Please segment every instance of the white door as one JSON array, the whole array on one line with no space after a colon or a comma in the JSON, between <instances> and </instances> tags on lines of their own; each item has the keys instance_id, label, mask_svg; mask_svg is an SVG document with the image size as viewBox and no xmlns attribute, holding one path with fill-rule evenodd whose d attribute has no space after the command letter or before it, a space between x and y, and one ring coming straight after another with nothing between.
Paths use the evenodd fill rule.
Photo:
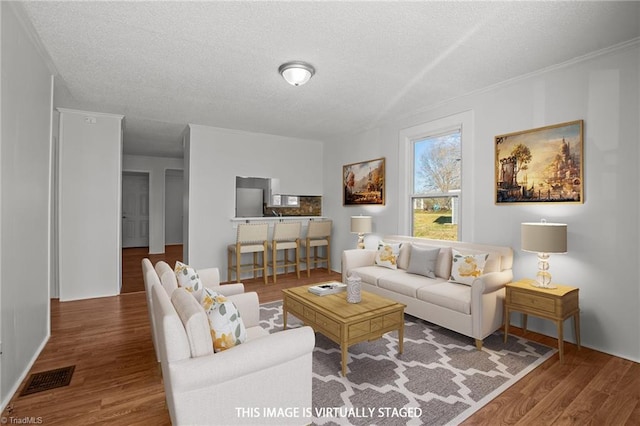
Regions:
<instances>
[{"instance_id":1,"label":"white door","mask_svg":"<svg viewBox=\"0 0 640 426\"><path fill-rule=\"evenodd\" d=\"M149 247L149 175L145 173L123 173L122 186L122 247Z\"/></svg>"},{"instance_id":2,"label":"white door","mask_svg":"<svg viewBox=\"0 0 640 426\"><path fill-rule=\"evenodd\" d=\"M183 179L183 170L166 170L165 177L165 245L183 244L183 201L184 188Z\"/></svg>"}]
</instances>

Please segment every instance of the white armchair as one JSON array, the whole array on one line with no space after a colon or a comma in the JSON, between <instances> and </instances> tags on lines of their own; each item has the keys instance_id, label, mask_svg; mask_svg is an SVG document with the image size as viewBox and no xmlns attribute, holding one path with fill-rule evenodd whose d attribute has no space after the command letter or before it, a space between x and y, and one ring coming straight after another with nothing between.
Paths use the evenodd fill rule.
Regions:
<instances>
[{"instance_id":1,"label":"white armchair","mask_svg":"<svg viewBox=\"0 0 640 426\"><path fill-rule=\"evenodd\" d=\"M259 307L257 293L246 293L229 296L241 313L248 335L247 341L237 346L214 354L206 313L192 295L182 288L175 289L170 298L161 285L155 285L152 289L153 307L158 329L157 333L167 404L174 425L237 424L308 424L311 419L304 414L311 414L312 378L312 353L315 342L315 336L310 326L269 334L259 326ZM263 415L266 411L281 408L295 410L300 415L289 417L270 417Z\"/></svg>"},{"instance_id":2,"label":"white armchair","mask_svg":"<svg viewBox=\"0 0 640 426\"><path fill-rule=\"evenodd\" d=\"M156 284L160 285L160 282L152 264L148 257L141 260L142 266L143 279L145 287L145 295L147 304L148 312L152 335L152 341L157 361L160 362L160 358L157 341L157 328L155 322L152 306L152 301L151 290L152 286Z\"/></svg>"},{"instance_id":3,"label":"white armchair","mask_svg":"<svg viewBox=\"0 0 640 426\"><path fill-rule=\"evenodd\" d=\"M229 296L244 293L244 285L241 283L226 284L222 285L220 283L220 277L219 268L216 267L196 269L203 285L225 296ZM174 270L165 261L160 261L155 264L155 269L163 286L169 295L178 287L178 285Z\"/></svg>"},{"instance_id":4,"label":"white armchair","mask_svg":"<svg viewBox=\"0 0 640 426\"><path fill-rule=\"evenodd\" d=\"M152 292L151 289L156 284L161 285L170 296L178 286L177 281L173 268L163 261L158 261L154 267L148 258L142 259L142 268L148 311L151 327L153 343L157 361L161 362L158 346L157 326L153 308ZM198 273L204 286L226 296L244 293L244 285L239 283L220 285L220 276L218 267L199 269Z\"/></svg>"}]
</instances>

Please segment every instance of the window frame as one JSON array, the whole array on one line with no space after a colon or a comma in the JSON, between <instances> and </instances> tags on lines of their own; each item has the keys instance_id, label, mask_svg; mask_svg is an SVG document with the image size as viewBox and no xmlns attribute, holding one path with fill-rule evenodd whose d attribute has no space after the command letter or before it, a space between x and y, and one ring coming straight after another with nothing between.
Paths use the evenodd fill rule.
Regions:
<instances>
[{"instance_id":1,"label":"window frame","mask_svg":"<svg viewBox=\"0 0 640 426\"><path fill-rule=\"evenodd\" d=\"M427 122L422 124L401 130L399 137L400 146L399 169L406 171L399 178L399 231L406 235L413 235L413 200L417 198L430 198L434 196L445 197L456 196L458 200L458 227L457 240L472 240L472 224L466 220L472 218L471 210L473 206L472 196L465 197L464 194L470 194L473 189L473 161L465 161L465 158L473 159L473 111L466 111L457 114ZM415 156L414 146L416 142L433 137L453 132L460 131L461 156L461 181L459 191L444 194L438 193L414 193L414 180Z\"/></svg>"}]
</instances>

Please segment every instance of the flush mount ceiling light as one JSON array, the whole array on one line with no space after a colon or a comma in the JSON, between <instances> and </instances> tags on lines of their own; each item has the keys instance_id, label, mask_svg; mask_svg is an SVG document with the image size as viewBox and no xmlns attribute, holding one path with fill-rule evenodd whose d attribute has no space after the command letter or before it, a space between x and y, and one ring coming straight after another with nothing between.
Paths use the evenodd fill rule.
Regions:
<instances>
[{"instance_id":1,"label":"flush mount ceiling light","mask_svg":"<svg viewBox=\"0 0 640 426\"><path fill-rule=\"evenodd\" d=\"M299 61L293 61L282 64L279 68L278 71L289 84L296 86L300 86L308 82L315 72L315 70L313 66L307 63Z\"/></svg>"}]
</instances>

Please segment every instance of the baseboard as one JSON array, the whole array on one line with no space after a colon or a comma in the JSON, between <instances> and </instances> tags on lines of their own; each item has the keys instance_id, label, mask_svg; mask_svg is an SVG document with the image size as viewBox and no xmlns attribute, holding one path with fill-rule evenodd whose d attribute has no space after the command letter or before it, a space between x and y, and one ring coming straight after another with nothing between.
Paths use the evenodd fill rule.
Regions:
<instances>
[{"instance_id":1,"label":"baseboard","mask_svg":"<svg viewBox=\"0 0 640 426\"><path fill-rule=\"evenodd\" d=\"M21 374L19 378L12 386L5 399L1 401L0 409L0 413L4 412L5 409L19 389L22 383L26 378L36 361L39 356L44 349L50 338L50 331L45 337L41 343L33 356L26 367Z\"/></svg>"}]
</instances>

